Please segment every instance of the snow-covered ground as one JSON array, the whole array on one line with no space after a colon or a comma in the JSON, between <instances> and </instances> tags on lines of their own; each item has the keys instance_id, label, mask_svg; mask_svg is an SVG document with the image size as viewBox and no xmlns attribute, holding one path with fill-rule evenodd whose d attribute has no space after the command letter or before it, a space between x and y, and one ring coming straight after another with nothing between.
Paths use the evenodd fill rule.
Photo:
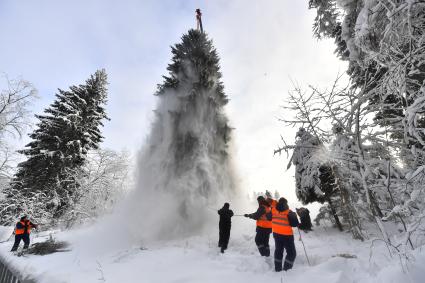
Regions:
<instances>
[{"instance_id":1,"label":"snow-covered ground","mask_svg":"<svg viewBox=\"0 0 425 283\"><path fill-rule=\"evenodd\" d=\"M26 274L31 274L40 282L46 283L73 282L153 282L157 283L168 282L247 282L324 282L328 283L347 282L424 282L425 274L425 250L418 249L408 264L402 266L409 271L404 273L400 261L397 257L390 258L387 249L377 240L373 245L371 240L363 242L352 240L349 234L341 233L330 227L316 227L314 232L302 235L311 264L309 266L297 233L296 245L298 253L294 269L286 273L274 273L271 258L267 260L259 256L254 243L255 229L254 222L242 217L234 217L229 250L224 254L220 254L217 245L217 233L211 233L186 239L164 242L155 242L143 247L139 244L128 247L121 243L109 242L108 233L86 228L78 230L53 234L56 239L70 241L72 251L42 256L29 255L24 257L14 257L9 252L12 241L0 244L0 256ZM48 237L45 233L41 233L34 241L42 241ZM356 258L343 258L341 254L352 255ZM2 237L7 239L9 231L4 231ZM271 238L272 253L274 249L274 242ZM111 226L109 231L114 231Z\"/></svg>"}]
</instances>

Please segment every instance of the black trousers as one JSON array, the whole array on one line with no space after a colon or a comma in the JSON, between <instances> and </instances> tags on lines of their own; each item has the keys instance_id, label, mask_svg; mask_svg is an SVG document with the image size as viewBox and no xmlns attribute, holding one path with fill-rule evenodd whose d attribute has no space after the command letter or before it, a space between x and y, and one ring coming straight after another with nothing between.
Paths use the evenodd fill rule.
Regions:
<instances>
[{"instance_id":1,"label":"black trousers","mask_svg":"<svg viewBox=\"0 0 425 283\"><path fill-rule=\"evenodd\" d=\"M255 242L259 251L261 256L266 256L266 257L270 256L269 238L272 231L272 229L271 228L267 228L257 227L256 229L256 233Z\"/></svg>"},{"instance_id":2,"label":"black trousers","mask_svg":"<svg viewBox=\"0 0 425 283\"><path fill-rule=\"evenodd\" d=\"M24 247L22 248L26 249L28 248L30 243L30 239L29 234L21 234L19 235L15 235L15 241L13 246L11 250L12 251L16 251L18 248L21 241L22 239L24 243Z\"/></svg>"},{"instance_id":3,"label":"black trousers","mask_svg":"<svg viewBox=\"0 0 425 283\"><path fill-rule=\"evenodd\" d=\"M296 252L294 240L294 235L284 235L273 233L273 236L275 240L275 251L274 255L275 269L277 271L282 271L282 262L283 264L283 269L285 271L292 268L294 261L296 257ZM286 249L286 255L285 259L283 263L283 253Z\"/></svg>"},{"instance_id":4,"label":"black trousers","mask_svg":"<svg viewBox=\"0 0 425 283\"><path fill-rule=\"evenodd\" d=\"M219 241L218 246L221 247L222 251L226 250L227 249L230 236L231 225L225 225L223 226L219 226Z\"/></svg>"}]
</instances>

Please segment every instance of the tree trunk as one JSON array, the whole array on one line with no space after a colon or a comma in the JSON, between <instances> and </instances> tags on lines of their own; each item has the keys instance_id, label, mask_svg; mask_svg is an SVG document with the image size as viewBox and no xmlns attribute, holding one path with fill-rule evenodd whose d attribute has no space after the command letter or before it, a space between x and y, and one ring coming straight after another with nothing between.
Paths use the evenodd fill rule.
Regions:
<instances>
[{"instance_id":1,"label":"tree trunk","mask_svg":"<svg viewBox=\"0 0 425 283\"><path fill-rule=\"evenodd\" d=\"M341 203L341 207L344 214L344 218L346 219L349 224L350 230L352 234L354 239L357 239L362 241L364 240L358 214L352 204L350 194L346 187L339 183L339 178L337 178L336 181L338 184L339 189L340 193Z\"/></svg>"},{"instance_id":2,"label":"tree trunk","mask_svg":"<svg viewBox=\"0 0 425 283\"><path fill-rule=\"evenodd\" d=\"M371 191L369 191L370 195L370 198L372 203L374 207L374 209L377 215L381 218L383 217L383 214L377 202L375 195L375 193Z\"/></svg>"},{"instance_id":3,"label":"tree trunk","mask_svg":"<svg viewBox=\"0 0 425 283\"><path fill-rule=\"evenodd\" d=\"M340 231L343 231L343 228L338 216L336 212L336 210L330 198L331 197L327 197L327 201L331 210L331 212L335 220L335 222L337 226Z\"/></svg>"}]
</instances>

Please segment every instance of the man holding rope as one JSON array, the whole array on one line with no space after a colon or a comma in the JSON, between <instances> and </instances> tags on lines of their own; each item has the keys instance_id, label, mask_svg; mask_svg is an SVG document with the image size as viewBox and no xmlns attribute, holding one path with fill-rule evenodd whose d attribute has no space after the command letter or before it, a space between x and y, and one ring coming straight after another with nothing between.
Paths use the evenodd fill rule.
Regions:
<instances>
[{"instance_id":1,"label":"man holding rope","mask_svg":"<svg viewBox=\"0 0 425 283\"><path fill-rule=\"evenodd\" d=\"M218 245L221 249L221 253L225 253L224 252L227 248L230 236L231 224L231 219L234 215L233 211L228 208L230 207L229 203L225 203L222 208L218 211L219 217L220 215L219 226L219 240Z\"/></svg>"},{"instance_id":2,"label":"man holding rope","mask_svg":"<svg viewBox=\"0 0 425 283\"><path fill-rule=\"evenodd\" d=\"M256 212L249 214L244 214L244 216L252 219L256 220L256 233L255 242L261 256L268 257L270 256L269 240L272 229L272 224L271 220L267 219L267 214L271 211L271 207L270 203L266 201L266 199L262 196L257 197L258 204L258 208Z\"/></svg>"}]
</instances>

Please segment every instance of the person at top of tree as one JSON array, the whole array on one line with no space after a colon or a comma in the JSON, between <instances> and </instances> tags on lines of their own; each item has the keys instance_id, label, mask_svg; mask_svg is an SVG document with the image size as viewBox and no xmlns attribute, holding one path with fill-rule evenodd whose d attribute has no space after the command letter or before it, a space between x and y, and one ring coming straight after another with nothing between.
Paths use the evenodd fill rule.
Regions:
<instances>
[{"instance_id":1,"label":"person at top of tree","mask_svg":"<svg viewBox=\"0 0 425 283\"><path fill-rule=\"evenodd\" d=\"M14 234L15 232L15 241L13 246L11 250L12 252L17 250L19 246L21 240L23 240L24 244L24 245L23 249L27 249L29 247L30 241L30 233L32 228L37 228L37 225L33 224L32 222L28 220L26 215L25 215L21 217L20 221L16 223L15 229Z\"/></svg>"},{"instance_id":2,"label":"person at top of tree","mask_svg":"<svg viewBox=\"0 0 425 283\"><path fill-rule=\"evenodd\" d=\"M272 229L272 225L271 221L267 219L266 214L271 211L271 206L262 195L257 198L258 203L258 207L257 211L251 214L246 214L243 216L256 220L256 233L255 242L259 251L260 255L266 257L270 256L269 240Z\"/></svg>"},{"instance_id":3,"label":"person at top of tree","mask_svg":"<svg viewBox=\"0 0 425 283\"><path fill-rule=\"evenodd\" d=\"M223 207L217 211L220 217L219 224L219 240L218 245L221 249L221 253L223 253L227 249L230 236L231 224L231 218L234 214L232 210L229 209L230 206L229 203L224 203Z\"/></svg>"},{"instance_id":4,"label":"person at top of tree","mask_svg":"<svg viewBox=\"0 0 425 283\"><path fill-rule=\"evenodd\" d=\"M199 8L194 12L196 12L197 28L197 30L201 30L199 31L203 32L202 17L202 14L200 9Z\"/></svg>"}]
</instances>

